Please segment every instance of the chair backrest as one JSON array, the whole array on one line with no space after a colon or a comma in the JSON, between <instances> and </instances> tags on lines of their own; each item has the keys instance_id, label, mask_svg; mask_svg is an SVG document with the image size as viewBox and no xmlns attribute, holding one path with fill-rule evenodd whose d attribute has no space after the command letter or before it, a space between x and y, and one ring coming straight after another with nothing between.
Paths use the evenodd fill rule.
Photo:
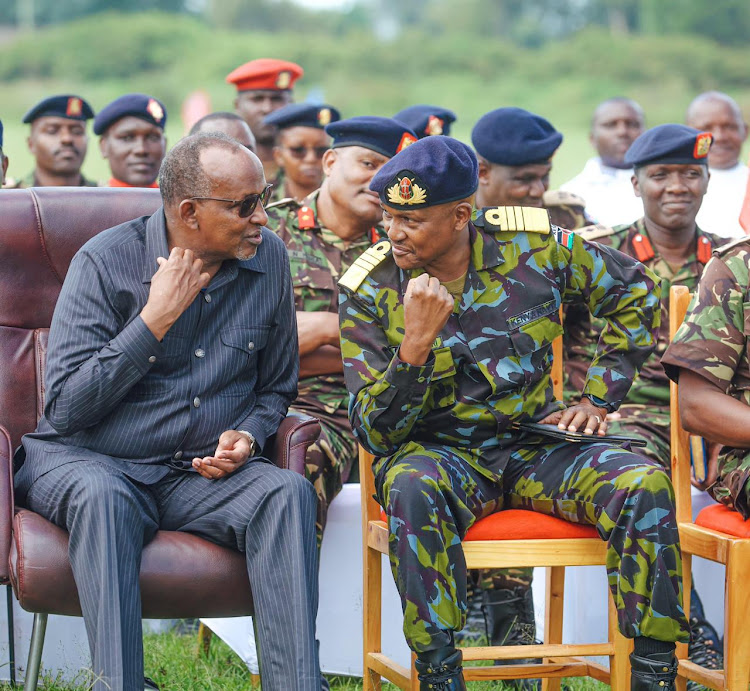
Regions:
<instances>
[{"instance_id":1,"label":"chair backrest","mask_svg":"<svg viewBox=\"0 0 750 691\"><path fill-rule=\"evenodd\" d=\"M692 522L691 489L690 448L689 435L683 428L680 420L678 390L678 383L670 382L670 389L671 465L672 479L676 497L676 514L678 522ZM671 341L685 318L692 295L686 286L676 285L671 287L669 312Z\"/></svg>"},{"instance_id":2,"label":"chair backrest","mask_svg":"<svg viewBox=\"0 0 750 691\"><path fill-rule=\"evenodd\" d=\"M85 242L101 231L139 216L152 214L162 203L158 190L141 190L98 188L33 188L24 190L0 190L0 424L9 431L13 448L20 443L21 436L35 428L43 401L43 365L47 333L58 296L72 257Z\"/></svg>"}]
</instances>

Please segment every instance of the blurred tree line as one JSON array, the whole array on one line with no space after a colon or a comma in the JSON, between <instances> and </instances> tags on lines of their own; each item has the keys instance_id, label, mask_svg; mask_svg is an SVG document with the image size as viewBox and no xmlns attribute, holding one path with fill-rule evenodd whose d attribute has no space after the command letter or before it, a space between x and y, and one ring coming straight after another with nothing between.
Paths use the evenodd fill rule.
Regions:
<instances>
[{"instance_id":1,"label":"blurred tree line","mask_svg":"<svg viewBox=\"0 0 750 691\"><path fill-rule=\"evenodd\" d=\"M750 2L746 0L563 0L412 0L357 0L343 10L317 11L301 7L287 0L5 0L0 5L0 24L17 25L26 29L63 22L106 11L139 12L146 10L191 14L219 28L274 32L299 31L320 36L336 36L351 32L372 31L384 38L395 38L405 32L416 29L437 37L456 31L488 39L503 39L527 47L537 47L549 41L573 34L585 26L599 26L613 34L657 35L693 34L732 46L746 45L750 37Z\"/></svg>"}]
</instances>

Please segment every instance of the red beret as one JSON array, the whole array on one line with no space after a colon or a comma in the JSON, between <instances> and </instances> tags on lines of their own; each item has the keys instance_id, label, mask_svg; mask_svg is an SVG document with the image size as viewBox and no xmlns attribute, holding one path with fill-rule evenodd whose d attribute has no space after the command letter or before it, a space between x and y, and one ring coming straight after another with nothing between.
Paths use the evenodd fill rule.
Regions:
<instances>
[{"instance_id":1,"label":"red beret","mask_svg":"<svg viewBox=\"0 0 750 691\"><path fill-rule=\"evenodd\" d=\"M303 69L298 65L292 62L268 58L262 58L245 63L231 72L226 78L227 82L235 85L238 91L267 89L272 90L286 90L291 88L296 80L300 78L304 73Z\"/></svg>"}]
</instances>

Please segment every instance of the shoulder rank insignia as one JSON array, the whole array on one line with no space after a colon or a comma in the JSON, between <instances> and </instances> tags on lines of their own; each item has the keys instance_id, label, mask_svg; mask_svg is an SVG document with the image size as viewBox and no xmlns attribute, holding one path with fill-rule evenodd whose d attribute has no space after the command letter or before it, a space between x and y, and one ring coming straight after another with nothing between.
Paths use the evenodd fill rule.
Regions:
<instances>
[{"instance_id":1,"label":"shoulder rank insignia","mask_svg":"<svg viewBox=\"0 0 750 691\"><path fill-rule=\"evenodd\" d=\"M560 245L568 249L573 249L574 241L574 232L552 224L551 229L556 241Z\"/></svg>"},{"instance_id":2,"label":"shoulder rank insignia","mask_svg":"<svg viewBox=\"0 0 750 691\"><path fill-rule=\"evenodd\" d=\"M344 287L352 291L356 291L371 271L379 265L390 254L391 246L390 241L384 240L370 247L361 255L355 261L345 273L339 281L339 285Z\"/></svg>"},{"instance_id":3,"label":"shoulder rank insignia","mask_svg":"<svg viewBox=\"0 0 750 691\"><path fill-rule=\"evenodd\" d=\"M576 194L563 190L547 190L543 196L544 207L566 205L572 205L585 207L586 203L584 198Z\"/></svg>"},{"instance_id":4,"label":"shoulder rank insignia","mask_svg":"<svg viewBox=\"0 0 750 691\"><path fill-rule=\"evenodd\" d=\"M613 227L601 224L595 224L581 228L577 232L584 240L591 241L604 237L611 236L615 232Z\"/></svg>"},{"instance_id":5,"label":"shoulder rank insignia","mask_svg":"<svg viewBox=\"0 0 750 691\"><path fill-rule=\"evenodd\" d=\"M714 252L717 256L721 256L731 250L744 244L750 245L750 236L743 236L732 240L732 241L722 245L714 250Z\"/></svg>"},{"instance_id":6,"label":"shoulder rank insignia","mask_svg":"<svg viewBox=\"0 0 750 691\"><path fill-rule=\"evenodd\" d=\"M531 232L549 234L551 229L548 211L542 208L513 206L505 206L501 207L488 207L476 212L475 225L482 227L489 232Z\"/></svg>"},{"instance_id":7,"label":"shoulder rank insignia","mask_svg":"<svg viewBox=\"0 0 750 691\"><path fill-rule=\"evenodd\" d=\"M307 229L311 229L316 227L316 219L313 210L309 206L303 205L297 211L298 228L302 230Z\"/></svg>"}]
</instances>

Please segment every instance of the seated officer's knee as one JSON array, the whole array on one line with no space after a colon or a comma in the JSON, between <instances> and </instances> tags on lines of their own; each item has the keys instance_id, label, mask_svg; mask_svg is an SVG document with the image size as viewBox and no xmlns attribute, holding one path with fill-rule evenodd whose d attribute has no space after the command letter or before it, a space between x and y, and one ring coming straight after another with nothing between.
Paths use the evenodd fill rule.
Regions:
<instances>
[{"instance_id":1,"label":"seated officer's knee","mask_svg":"<svg viewBox=\"0 0 750 691\"><path fill-rule=\"evenodd\" d=\"M434 505L434 495L440 491L440 471L434 459L415 457L411 457L403 460L389 468L385 475L382 492L386 507L386 511L390 513L389 508L399 504L404 506L413 507L423 504Z\"/></svg>"},{"instance_id":2,"label":"seated officer's knee","mask_svg":"<svg viewBox=\"0 0 750 691\"><path fill-rule=\"evenodd\" d=\"M645 491L654 494L666 493L669 497L674 498L674 490L670 479L665 469L654 461L644 459L643 464L626 469L614 478L614 485L619 489L623 489L629 492L641 492Z\"/></svg>"}]
</instances>

